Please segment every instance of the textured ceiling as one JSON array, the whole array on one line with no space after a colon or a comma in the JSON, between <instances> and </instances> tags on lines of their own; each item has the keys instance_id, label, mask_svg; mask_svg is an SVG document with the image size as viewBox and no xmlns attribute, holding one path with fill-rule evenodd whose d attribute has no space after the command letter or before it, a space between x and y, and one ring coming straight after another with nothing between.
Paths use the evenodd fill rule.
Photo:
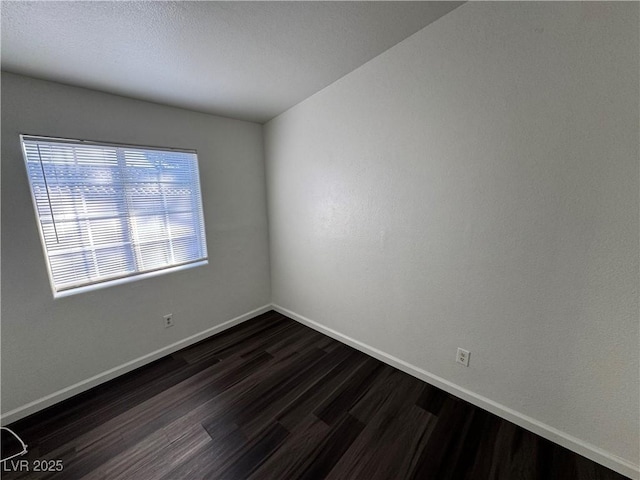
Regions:
<instances>
[{"instance_id":1,"label":"textured ceiling","mask_svg":"<svg viewBox=\"0 0 640 480\"><path fill-rule=\"evenodd\" d=\"M458 6L462 2L130 2L110 1L52 2L2 1L2 70L190 109L259 122L265 122L338 79Z\"/></svg>"}]
</instances>

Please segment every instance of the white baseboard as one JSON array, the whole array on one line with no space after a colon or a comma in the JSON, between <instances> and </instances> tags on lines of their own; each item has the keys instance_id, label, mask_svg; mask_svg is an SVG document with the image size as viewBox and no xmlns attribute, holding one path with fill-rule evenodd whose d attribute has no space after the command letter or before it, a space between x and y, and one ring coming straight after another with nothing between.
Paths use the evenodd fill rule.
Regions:
<instances>
[{"instance_id":1,"label":"white baseboard","mask_svg":"<svg viewBox=\"0 0 640 480\"><path fill-rule=\"evenodd\" d=\"M272 304L273 309L307 326L369 355L400 370L456 396L551 441L607 467L621 474L636 480L640 478L640 467L628 461L570 435L535 419L457 385L447 380L343 334L333 329L324 326L310 319L278 305Z\"/></svg>"},{"instance_id":2,"label":"white baseboard","mask_svg":"<svg viewBox=\"0 0 640 480\"><path fill-rule=\"evenodd\" d=\"M113 368L46 396L0 415L0 424L6 425L71 397L142 366L232 327L268 311L272 310L272 304L267 304L230 320L145 355Z\"/></svg>"}]
</instances>

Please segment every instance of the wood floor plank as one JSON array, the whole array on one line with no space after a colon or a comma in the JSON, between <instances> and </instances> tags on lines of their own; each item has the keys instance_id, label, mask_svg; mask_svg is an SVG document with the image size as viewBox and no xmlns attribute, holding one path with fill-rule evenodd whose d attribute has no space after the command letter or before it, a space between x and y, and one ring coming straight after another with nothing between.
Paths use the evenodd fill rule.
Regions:
<instances>
[{"instance_id":1,"label":"wood floor plank","mask_svg":"<svg viewBox=\"0 0 640 480\"><path fill-rule=\"evenodd\" d=\"M377 360L369 357L360 368L343 383L341 388L336 391L329 399L317 408L314 412L318 417L330 425L343 416L368 390L371 382L384 372L386 366Z\"/></svg>"},{"instance_id":2,"label":"wood floor plank","mask_svg":"<svg viewBox=\"0 0 640 480\"><path fill-rule=\"evenodd\" d=\"M249 480L277 479L284 480L297 478L307 465L314 451L317 447L328 434L330 427L312 414L299 423L282 445L266 462L253 472Z\"/></svg>"},{"instance_id":3,"label":"wood floor plank","mask_svg":"<svg viewBox=\"0 0 640 480\"><path fill-rule=\"evenodd\" d=\"M131 478L139 479L152 477L154 468L166 468L163 459L159 452L163 451L169 445L169 441L161 430L153 433L128 449L113 457L83 477L82 480L98 480L102 479L119 480L125 480Z\"/></svg>"},{"instance_id":4,"label":"wood floor plank","mask_svg":"<svg viewBox=\"0 0 640 480\"><path fill-rule=\"evenodd\" d=\"M308 370L314 371L313 367L323 360L327 354L323 350L311 349L309 351L297 356L284 368L274 375L270 375L247 391L238 407L236 414L240 422L244 424L250 422L273 404L292 391L304 384L305 380L309 381Z\"/></svg>"},{"instance_id":5,"label":"wood floor plank","mask_svg":"<svg viewBox=\"0 0 640 480\"><path fill-rule=\"evenodd\" d=\"M414 406L408 406L401 416L392 421L383 414L373 418L370 423L366 425L361 433L327 476L327 480L340 480L346 478L376 478L392 480L398 478L408 478L407 473L411 471L412 463L412 457L406 453L415 449L425 431L429 430L430 422L434 421L432 416ZM398 456L398 449L402 452Z\"/></svg>"},{"instance_id":6,"label":"wood floor plank","mask_svg":"<svg viewBox=\"0 0 640 480\"><path fill-rule=\"evenodd\" d=\"M207 479L212 478L212 473L221 469L230 456L244 447L248 441L239 430L235 430L224 437L217 442L211 442L206 444L195 450L181 462L173 468L165 472L161 479L166 480L189 479Z\"/></svg>"},{"instance_id":7,"label":"wood floor plank","mask_svg":"<svg viewBox=\"0 0 640 480\"><path fill-rule=\"evenodd\" d=\"M243 430L249 436L255 435L260 430L272 419L277 419L281 411L302 396L308 389L312 387L319 375L337 365L343 357L339 354L328 357L324 350L317 350L320 354L318 360L308 365L308 367L292 375L283 382L264 394L259 400L252 403L251 407L241 412L240 423Z\"/></svg>"},{"instance_id":8,"label":"wood floor plank","mask_svg":"<svg viewBox=\"0 0 640 480\"><path fill-rule=\"evenodd\" d=\"M298 357L294 355L287 358L275 359L271 361L267 372L255 372L219 394L200 404L165 427L165 431L172 437L178 436L183 429L188 429L195 423L200 423L208 425L214 422L224 421L236 425L236 412L240 409L238 405L246 401L246 393L264 380L265 376L272 375L277 375L280 370L288 368Z\"/></svg>"},{"instance_id":9,"label":"wood floor plank","mask_svg":"<svg viewBox=\"0 0 640 480\"><path fill-rule=\"evenodd\" d=\"M428 384L424 384L422 393L416 404L425 410L437 416L439 413L445 401L449 395L445 392L435 387Z\"/></svg>"},{"instance_id":10,"label":"wood floor plank","mask_svg":"<svg viewBox=\"0 0 640 480\"><path fill-rule=\"evenodd\" d=\"M168 470L176 467L185 461L195 452L200 450L205 446L212 442L213 438L204 428L201 424L195 424L190 428L186 429L180 437L172 441L168 436L169 444L163 450L159 452Z\"/></svg>"},{"instance_id":11,"label":"wood floor plank","mask_svg":"<svg viewBox=\"0 0 640 480\"><path fill-rule=\"evenodd\" d=\"M358 370L366 360L366 357L360 354L349 347L344 346L340 349L336 349L336 355L344 354L344 359L337 364L333 369L327 369L327 372L322 376L300 396L293 401L280 412L277 417L278 421L291 430L296 427L298 423L314 410L322 403L327 401L330 396L334 395L335 391L340 388L353 372Z\"/></svg>"},{"instance_id":12,"label":"wood floor plank","mask_svg":"<svg viewBox=\"0 0 640 480\"><path fill-rule=\"evenodd\" d=\"M233 367L227 370L216 365L195 375L190 379L157 395L148 401L134 407L118 417L106 422L98 428L85 435L79 436L79 443L90 443L95 437L111 431L120 431L124 437L136 439L142 438L157 428L162 428L200 404L219 394L252 373L259 370L261 366L269 362L271 357L266 353L257 357L239 362Z\"/></svg>"},{"instance_id":13,"label":"wood floor plank","mask_svg":"<svg viewBox=\"0 0 640 480\"><path fill-rule=\"evenodd\" d=\"M402 372L395 371L384 385L380 385L351 409L351 414L358 417L366 425L362 432L328 477L335 480L343 478L369 478L370 476L387 475L388 470L395 471L395 475L404 472L408 475L415 463L414 457L406 453L415 451L422 440L423 435L427 435L432 429L433 415L414 405L416 399L422 390L420 382ZM405 452L398 456L394 452L397 448Z\"/></svg>"},{"instance_id":14,"label":"wood floor plank","mask_svg":"<svg viewBox=\"0 0 640 480\"><path fill-rule=\"evenodd\" d=\"M624 480L621 475L334 340L273 311L267 313L10 425L30 446L24 460L61 459L65 467L62 472L3 471L5 480L202 480L273 480L321 479L338 480ZM7 441L3 435L3 448L11 448Z\"/></svg>"},{"instance_id":15,"label":"wood floor plank","mask_svg":"<svg viewBox=\"0 0 640 480\"><path fill-rule=\"evenodd\" d=\"M416 480L428 478L449 478L448 470L454 466L446 463L447 458L454 459L463 430L466 428L472 408L470 404L448 396L438 416L438 421L420 457L415 471L412 476Z\"/></svg>"},{"instance_id":16,"label":"wood floor plank","mask_svg":"<svg viewBox=\"0 0 640 480\"><path fill-rule=\"evenodd\" d=\"M230 479L245 479L265 461L283 442L288 437L289 433L286 429L276 422L265 429L244 447L241 454L233 461L220 471L212 471L209 478Z\"/></svg>"},{"instance_id":17,"label":"wood floor plank","mask_svg":"<svg viewBox=\"0 0 640 480\"><path fill-rule=\"evenodd\" d=\"M391 415L395 415L397 410L401 404L408 408L408 406L414 403L416 398L422 389L422 382L412 377L389 366L385 366L381 374L378 379L371 383L368 391L361 399L357 401L349 411L352 415L362 422L366 424L380 411L387 412Z\"/></svg>"},{"instance_id":18,"label":"wood floor plank","mask_svg":"<svg viewBox=\"0 0 640 480\"><path fill-rule=\"evenodd\" d=\"M325 478L334 467L363 429L365 425L346 412L336 423L335 427L330 432L319 444L312 454L309 456L310 460L306 467L297 478L304 480L311 480L321 478Z\"/></svg>"}]
</instances>

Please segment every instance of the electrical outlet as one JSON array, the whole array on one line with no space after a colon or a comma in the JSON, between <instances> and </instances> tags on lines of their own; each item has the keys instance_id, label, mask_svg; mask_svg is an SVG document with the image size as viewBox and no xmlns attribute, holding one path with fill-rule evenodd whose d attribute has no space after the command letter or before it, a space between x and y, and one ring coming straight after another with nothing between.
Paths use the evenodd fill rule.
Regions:
<instances>
[{"instance_id":1,"label":"electrical outlet","mask_svg":"<svg viewBox=\"0 0 640 480\"><path fill-rule=\"evenodd\" d=\"M469 366L469 362L470 352L461 348L458 348L457 351L456 362L461 364L467 367Z\"/></svg>"},{"instance_id":2,"label":"electrical outlet","mask_svg":"<svg viewBox=\"0 0 640 480\"><path fill-rule=\"evenodd\" d=\"M163 316L165 328L168 328L173 326L174 325L173 318L173 314L168 314Z\"/></svg>"}]
</instances>

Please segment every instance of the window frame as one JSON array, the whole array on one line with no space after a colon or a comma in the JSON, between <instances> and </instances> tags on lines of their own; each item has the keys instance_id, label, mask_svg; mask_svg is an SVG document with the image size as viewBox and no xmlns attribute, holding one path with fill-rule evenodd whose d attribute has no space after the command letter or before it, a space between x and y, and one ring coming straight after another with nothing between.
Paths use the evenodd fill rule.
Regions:
<instances>
[{"instance_id":1,"label":"window frame","mask_svg":"<svg viewBox=\"0 0 640 480\"><path fill-rule=\"evenodd\" d=\"M154 277L170 273L184 270L208 264L208 250L206 234L205 211L200 178L198 150L192 149L154 146L103 141L76 139L21 133L19 137L32 204L36 221L50 285L54 299L61 298ZM168 265L148 270L129 273L111 279L94 281L77 286L67 287L57 291L51 264L50 255L47 245L32 179L29 170L29 159L26 149L25 141L39 141L72 145L81 145L118 148L126 148L144 150L155 150L165 152L173 152L191 154L195 155L196 177L202 220L202 237L205 256L199 259L175 265Z\"/></svg>"}]
</instances>

